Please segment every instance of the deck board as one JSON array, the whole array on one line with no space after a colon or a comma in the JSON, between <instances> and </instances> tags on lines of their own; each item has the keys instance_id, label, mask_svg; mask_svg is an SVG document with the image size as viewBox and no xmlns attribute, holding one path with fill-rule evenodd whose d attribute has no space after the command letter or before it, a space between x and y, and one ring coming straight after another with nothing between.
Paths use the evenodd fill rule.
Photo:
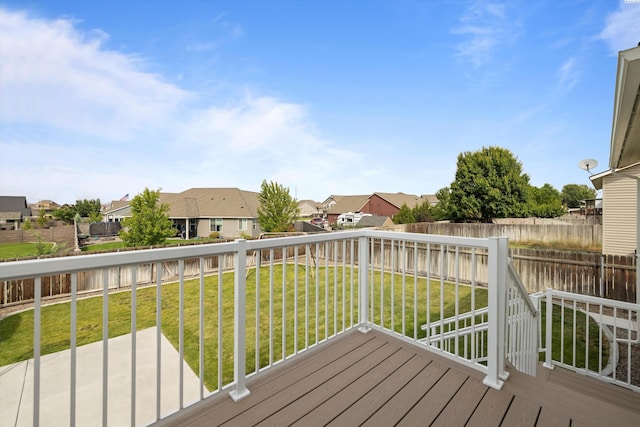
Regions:
<instances>
[{"instance_id":1,"label":"deck board","mask_svg":"<svg viewBox=\"0 0 640 427\"><path fill-rule=\"evenodd\" d=\"M361 425L378 426L382 425L487 426L509 425L568 426L592 426L609 425L637 427L640 423L640 394L564 371L543 372L535 378L510 370L511 375L500 392L482 384L483 374L425 349L379 331L363 334L354 330L320 345L249 379L250 396L235 403L224 392L206 399L158 423L162 425L199 426L228 425L289 425L309 426L322 425L342 426Z\"/></svg>"},{"instance_id":2,"label":"deck board","mask_svg":"<svg viewBox=\"0 0 640 427\"><path fill-rule=\"evenodd\" d=\"M361 397L353 404L330 421L335 425L359 425L364 422L399 391L404 387L421 372L423 371L430 361L422 357L417 356L411 358L409 361ZM331 409L330 405L324 405L300 420L299 426L310 425L314 425L320 421L327 418L324 414L330 414Z\"/></svg>"}]
</instances>

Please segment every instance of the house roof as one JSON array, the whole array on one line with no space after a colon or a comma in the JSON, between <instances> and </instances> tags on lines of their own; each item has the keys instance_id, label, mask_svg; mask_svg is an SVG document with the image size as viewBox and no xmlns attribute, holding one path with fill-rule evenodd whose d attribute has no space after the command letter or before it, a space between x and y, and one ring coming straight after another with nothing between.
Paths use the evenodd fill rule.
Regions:
<instances>
[{"instance_id":1,"label":"house roof","mask_svg":"<svg viewBox=\"0 0 640 427\"><path fill-rule=\"evenodd\" d=\"M405 204L410 208L421 205L426 200L421 197L416 195L405 194L401 192L395 193L383 193L377 192L372 195L377 195L392 204L398 208L400 208Z\"/></svg>"},{"instance_id":2,"label":"house roof","mask_svg":"<svg viewBox=\"0 0 640 427\"><path fill-rule=\"evenodd\" d=\"M169 218L205 218L209 217L218 218L253 218L257 217L257 210L259 205L258 198L258 193L237 189L239 188L192 188L181 193L160 195L160 202L169 204L170 208L169 213Z\"/></svg>"},{"instance_id":3,"label":"house roof","mask_svg":"<svg viewBox=\"0 0 640 427\"><path fill-rule=\"evenodd\" d=\"M360 227L380 227L393 225L392 221L389 217L385 216L370 216L366 215L368 216L364 216L359 220L357 225Z\"/></svg>"},{"instance_id":4,"label":"house roof","mask_svg":"<svg viewBox=\"0 0 640 427\"><path fill-rule=\"evenodd\" d=\"M610 152L609 167L614 170L632 165L640 161L640 116L637 112L640 108L640 46L619 52L614 101L614 108Z\"/></svg>"},{"instance_id":5,"label":"house roof","mask_svg":"<svg viewBox=\"0 0 640 427\"><path fill-rule=\"evenodd\" d=\"M18 220L21 216L26 217L31 216L31 210L28 206L25 196L0 196L0 212L6 212L19 213Z\"/></svg>"},{"instance_id":6,"label":"house roof","mask_svg":"<svg viewBox=\"0 0 640 427\"><path fill-rule=\"evenodd\" d=\"M332 196L336 203L331 209L329 209L328 213L333 214L338 214L346 212L359 212L364 206L367 202L371 195L351 195L349 196Z\"/></svg>"}]
</instances>

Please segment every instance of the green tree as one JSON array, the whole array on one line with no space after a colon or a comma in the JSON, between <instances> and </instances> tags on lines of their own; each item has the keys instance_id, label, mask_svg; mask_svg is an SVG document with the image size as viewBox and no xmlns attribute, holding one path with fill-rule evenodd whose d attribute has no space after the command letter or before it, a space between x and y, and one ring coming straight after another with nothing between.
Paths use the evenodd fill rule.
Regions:
<instances>
[{"instance_id":1,"label":"green tree","mask_svg":"<svg viewBox=\"0 0 640 427\"><path fill-rule=\"evenodd\" d=\"M449 187L444 187L436 192L435 196L438 198L438 202L430 211L432 218L436 221L450 220L453 216L450 201L450 191Z\"/></svg>"},{"instance_id":2,"label":"green tree","mask_svg":"<svg viewBox=\"0 0 640 427\"><path fill-rule=\"evenodd\" d=\"M474 152L461 153L458 157L455 179L451 185L450 204L454 220L461 221L490 222L493 218L524 217L528 215L529 176L522 172L522 165L509 150L493 146Z\"/></svg>"},{"instance_id":3,"label":"green tree","mask_svg":"<svg viewBox=\"0 0 640 427\"><path fill-rule=\"evenodd\" d=\"M166 238L174 234L172 223L167 214L169 210L169 204L159 203L159 190L155 191L146 188L143 192L135 196L130 203L132 216L123 220L122 223L123 228L120 232L120 236L127 247L136 246L145 246L160 245L166 242Z\"/></svg>"},{"instance_id":4,"label":"green tree","mask_svg":"<svg viewBox=\"0 0 640 427\"><path fill-rule=\"evenodd\" d=\"M263 180L261 187L261 191L258 196L259 203L258 212L258 222L263 232L284 232L288 231L299 214L299 208L296 200L289 194L289 189L275 182Z\"/></svg>"},{"instance_id":5,"label":"green tree","mask_svg":"<svg viewBox=\"0 0 640 427\"><path fill-rule=\"evenodd\" d=\"M580 201L585 200L594 199L597 193L596 190L584 184L568 184L563 187L561 192L562 196L562 202L566 207L571 208L576 208L580 207Z\"/></svg>"},{"instance_id":6,"label":"green tree","mask_svg":"<svg viewBox=\"0 0 640 427\"><path fill-rule=\"evenodd\" d=\"M432 222L433 220L431 213L431 207L430 202L426 201L419 205L415 206L412 210L415 220L415 222Z\"/></svg>"},{"instance_id":7,"label":"green tree","mask_svg":"<svg viewBox=\"0 0 640 427\"><path fill-rule=\"evenodd\" d=\"M399 211L393 216L393 222L396 224L408 224L416 222L415 217L413 210L409 208L406 204L403 204Z\"/></svg>"},{"instance_id":8,"label":"green tree","mask_svg":"<svg viewBox=\"0 0 640 427\"><path fill-rule=\"evenodd\" d=\"M43 228L47 225L48 221L45 210L44 209L40 209L36 220L36 224L37 224L39 228Z\"/></svg>"},{"instance_id":9,"label":"green tree","mask_svg":"<svg viewBox=\"0 0 640 427\"><path fill-rule=\"evenodd\" d=\"M75 212L81 215L80 216L85 218L87 217L91 218L93 214L94 215L99 215L101 210L101 203L99 199L92 199L90 200L85 199L81 200L77 200L75 206Z\"/></svg>"},{"instance_id":10,"label":"green tree","mask_svg":"<svg viewBox=\"0 0 640 427\"><path fill-rule=\"evenodd\" d=\"M549 184L547 183L539 188L532 186L530 190L530 211L531 215L541 218L551 218L560 216L564 214L565 210L562 204L562 197L559 191Z\"/></svg>"},{"instance_id":11,"label":"green tree","mask_svg":"<svg viewBox=\"0 0 640 427\"><path fill-rule=\"evenodd\" d=\"M64 205L64 206L52 212L53 217L57 219L66 222L64 223L72 224L76 213L75 206L71 205Z\"/></svg>"}]
</instances>

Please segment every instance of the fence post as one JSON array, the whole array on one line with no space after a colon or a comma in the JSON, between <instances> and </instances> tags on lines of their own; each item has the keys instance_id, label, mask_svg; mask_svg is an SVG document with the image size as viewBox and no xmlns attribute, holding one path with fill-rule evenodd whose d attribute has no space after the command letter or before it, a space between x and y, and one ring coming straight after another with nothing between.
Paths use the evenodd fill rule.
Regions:
<instances>
[{"instance_id":1,"label":"fence post","mask_svg":"<svg viewBox=\"0 0 640 427\"><path fill-rule=\"evenodd\" d=\"M240 400L248 396L250 392L246 387L246 293L246 263L247 241L244 239L237 239L236 244L234 283L234 384L234 388L229 394L234 401Z\"/></svg>"},{"instance_id":2,"label":"fence post","mask_svg":"<svg viewBox=\"0 0 640 427\"><path fill-rule=\"evenodd\" d=\"M503 237L493 237L488 239L488 302L489 314L488 321L487 376L483 379L484 384L498 390L502 388L506 374L504 370L504 342L506 323L504 302L506 301L506 292L507 248L507 239Z\"/></svg>"},{"instance_id":3,"label":"fence post","mask_svg":"<svg viewBox=\"0 0 640 427\"><path fill-rule=\"evenodd\" d=\"M546 299L545 340L545 361L543 366L549 369L553 369L552 356L552 331L553 303L553 288L547 288L546 295Z\"/></svg>"},{"instance_id":4,"label":"fence post","mask_svg":"<svg viewBox=\"0 0 640 427\"><path fill-rule=\"evenodd\" d=\"M369 239L366 235L358 238L358 286L359 284L358 299L359 304L358 315L359 331L365 333L369 332L371 329L369 325L368 313L369 305L369 285L368 281L369 277L368 273L369 265Z\"/></svg>"}]
</instances>

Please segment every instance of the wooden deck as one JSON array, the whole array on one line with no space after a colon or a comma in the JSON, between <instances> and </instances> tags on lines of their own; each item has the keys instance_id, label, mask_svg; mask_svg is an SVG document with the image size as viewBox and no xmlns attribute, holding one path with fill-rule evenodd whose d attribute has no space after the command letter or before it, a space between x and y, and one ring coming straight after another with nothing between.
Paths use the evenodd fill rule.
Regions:
<instances>
[{"instance_id":1,"label":"wooden deck","mask_svg":"<svg viewBox=\"0 0 640 427\"><path fill-rule=\"evenodd\" d=\"M233 402L226 393L209 398L162 421L160 425L183 426L246 426L253 425L276 426L286 425L309 426L321 425L344 426L358 425L377 426L403 425L468 426L640 426L640 394L560 369L550 370L540 367L540 374L535 378L513 371L500 392L482 385L483 374L379 331L364 334L357 331L351 331L251 379L247 384L251 394L240 402Z\"/></svg>"}]
</instances>

